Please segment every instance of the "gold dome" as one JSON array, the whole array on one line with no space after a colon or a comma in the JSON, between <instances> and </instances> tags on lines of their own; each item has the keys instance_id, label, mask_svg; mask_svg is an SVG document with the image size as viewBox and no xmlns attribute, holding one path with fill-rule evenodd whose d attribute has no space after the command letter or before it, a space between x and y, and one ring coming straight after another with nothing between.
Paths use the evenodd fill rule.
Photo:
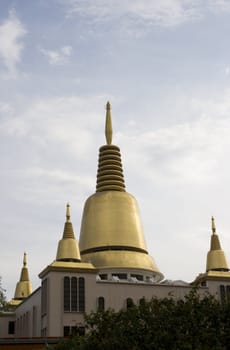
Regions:
<instances>
[{"instance_id":1,"label":"gold dome","mask_svg":"<svg viewBox=\"0 0 230 350\"><path fill-rule=\"evenodd\" d=\"M72 224L70 220L70 206L71 205L67 204L66 213L66 220L64 228L63 237L59 242L57 251L56 260L59 261L74 261L76 262L81 260L80 255L78 244L78 243L75 238Z\"/></svg>"},{"instance_id":2,"label":"gold dome","mask_svg":"<svg viewBox=\"0 0 230 350\"><path fill-rule=\"evenodd\" d=\"M152 275L158 276L158 280L163 278L152 258L148 254L143 232L138 205L134 197L125 191L125 185L119 146L112 145L112 130L111 111L110 104L107 102L106 111L106 123L105 132L107 144L101 147L99 151L99 162L98 167L96 193L87 199L84 209L82 218L79 244L82 260L86 262L90 262L96 267L100 269L136 269L148 271Z\"/></svg>"},{"instance_id":3,"label":"gold dome","mask_svg":"<svg viewBox=\"0 0 230 350\"><path fill-rule=\"evenodd\" d=\"M32 285L29 279L29 274L27 266L27 260L26 253L24 253L23 262L23 267L22 267L20 279L16 286L14 298L13 300L22 300L28 297L32 292Z\"/></svg>"},{"instance_id":4,"label":"gold dome","mask_svg":"<svg viewBox=\"0 0 230 350\"><path fill-rule=\"evenodd\" d=\"M224 251L221 248L221 247L218 235L216 233L216 228L214 219L212 216L212 234L211 239L210 250L207 255L206 271L229 271L229 269L225 255Z\"/></svg>"}]
</instances>

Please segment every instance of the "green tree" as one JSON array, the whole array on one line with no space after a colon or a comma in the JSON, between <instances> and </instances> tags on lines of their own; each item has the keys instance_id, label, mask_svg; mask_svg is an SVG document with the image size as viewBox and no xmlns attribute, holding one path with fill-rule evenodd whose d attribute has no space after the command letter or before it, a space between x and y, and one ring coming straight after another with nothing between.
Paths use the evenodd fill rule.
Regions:
<instances>
[{"instance_id":1,"label":"green tree","mask_svg":"<svg viewBox=\"0 0 230 350\"><path fill-rule=\"evenodd\" d=\"M89 350L135 350L139 349L144 350L213 350L225 350L229 349L230 337L230 303L221 304L213 296L207 295L200 297L198 293L194 290L183 299L176 300L172 297L161 299L154 298L148 302L142 299L139 305L134 305L128 309L117 312L110 310L95 312L85 316L85 322L87 330L85 337L75 337L64 343L58 345L60 350L74 349Z\"/></svg>"},{"instance_id":2,"label":"green tree","mask_svg":"<svg viewBox=\"0 0 230 350\"><path fill-rule=\"evenodd\" d=\"M7 309L7 305L6 294L5 296L6 291L2 286L2 278L0 275L0 310L4 310Z\"/></svg>"}]
</instances>

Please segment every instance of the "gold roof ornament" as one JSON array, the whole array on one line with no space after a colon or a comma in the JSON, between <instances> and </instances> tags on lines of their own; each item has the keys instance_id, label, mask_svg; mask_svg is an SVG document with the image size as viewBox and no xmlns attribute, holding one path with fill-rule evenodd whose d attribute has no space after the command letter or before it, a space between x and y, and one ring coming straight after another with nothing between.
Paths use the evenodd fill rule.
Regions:
<instances>
[{"instance_id":1,"label":"gold roof ornament","mask_svg":"<svg viewBox=\"0 0 230 350\"><path fill-rule=\"evenodd\" d=\"M106 145L100 147L99 152L96 193L89 197L85 204L82 218L79 244L82 260L85 262L90 262L97 268L101 270L105 269L118 270L127 270L144 271L154 277L155 281L160 281L163 277L152 258L148 254L141 222L139 210L136 199L125 190L125 184L119 147L112 145L112 130L111 107L109 101L106 106L106 123L105 127Z\"/></svg>"},{"instance_id":2,"label":"gold roof ornament","mask_svg":"<svg viewBox=\"0 0 230 350\"><path fill-rule=\"evenodd\" d=\"M216 233L216 227L214 217L212 217L211 220L212 233L210 245L210 249L207 255L206 269L207 273L209 271L229 271L228 263L227 262L224 251L221 248L221 246L218 235Z\"/></svg>"},{"instance_id":3,"label":"gold roof ornament","mask_svg":"<svg viewBox=\"0 0 230 350\"><path fill-rule=\"evenodd\" d=\"M125 191L125 183L123 173L120 150L118 146L112 145L112 128L111 107L109 102L107 102L106 109L106 114L105 133L107 144L99 148L99 161L98 166L97 179L96 192L111 191Z\"/></svg>"},{"instance_id":4,"label":"gold roof ornament","mask_svg":"<svg viewBox=\"0 0 230 350\"><path fill-rule=\"evenodd\" d=\"M29 279L29 274L27 266L27 257L26 253L24 253L23 260L23 266L21 272L20 279L16 286L14 298L13 298L12 302L18 300L16 301L21 301L29 296L32 292L32 285Z\"/></svg>"},{"instance_id":5,"label":"gold roof ornament","mask_svg":"<svg viewBox=\"0 0 230 350\"><path fill-rule=\"evenodd\" d=\"M106 118L105 133L107 144L107 145L111 145L112 143L112 125L111 110L111 106L109 100L106 105Z\"/></svg>"},{"instance_id":6,"label":"gold roof ornament","mask_svg":"<svg viewBox=\"0 0 230 350\"><path fill-rule=\"evenodd\" d=\"M68 261L77 262L81 261L79 249L77 240L75 238L72 224L70 218L70 207L69 203L67 203L66 210L66 221L64 226L64 230L62 239L59 241L56 258L57 261Z\"/></svg>"}]
</instances>

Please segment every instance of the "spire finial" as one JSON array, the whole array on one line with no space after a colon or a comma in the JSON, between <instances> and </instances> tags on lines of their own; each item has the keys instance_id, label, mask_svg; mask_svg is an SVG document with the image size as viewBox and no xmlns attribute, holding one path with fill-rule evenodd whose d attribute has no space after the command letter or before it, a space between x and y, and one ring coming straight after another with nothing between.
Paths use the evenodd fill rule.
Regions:
<instances>
[{"instance_id":1,"label":"spire finial","mask_svg":"<svg viewBox=\"0 0 230 350\"><path fill-rule=\"evenodd\" d=\"M212 215L211 221L212 219L212 233L215 234L216 234L216 229L214 217Z\"/></svg>"},{"instance_id":2,"label":"spire finial","mask_svg":"<svg viewBox=\"0 0 230 350\"><path fill-rule=\"evenodd\" d=\"M109 102L109 100L106 105L106 118L105 133L107 144L107 145L111 145L112 143L112 125L111 110L111 106Z\"/></svg>"},{"instance_id":3,"label":"spire finial","mask_svg":"<svg viewBox=\"0 0 230 350\"><path fill-rule=\"evenodd\" d=\"M67 203L66 210L66 222L70 222L70 205L71 204Z\"/></svg>"},{"instance_id":4,"label":"spire finial","mask_svg":"<svg viewBox=\"0 0 230 350\"><path fill-rule=\"evenodd\" d=\"M26 252L24 252L23 262L23 266L26 267L27 263L27 259Z\"/></svg>"}]
</instances>

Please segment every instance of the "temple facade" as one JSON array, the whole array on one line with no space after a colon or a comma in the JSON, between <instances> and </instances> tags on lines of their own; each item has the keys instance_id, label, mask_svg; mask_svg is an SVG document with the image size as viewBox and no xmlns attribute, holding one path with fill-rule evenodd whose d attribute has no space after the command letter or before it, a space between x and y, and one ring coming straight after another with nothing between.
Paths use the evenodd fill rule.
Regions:
<instances>
[{"instance_id":1,"label":"temple facade","mask_svg":"<svg viewBox=\"0 0 230 350\"><path fill-rule=\"evenodd\" d=\"M87 199L83 210L79 240L76 239L71 221L70 204L66 205L66 219L64 225L63 235L57 245L57 252L55 260L47 265L39 274L41 284L33 292L29 277L26 253L23 258L23 265L19 281L16 286L15 294L9 305L9 311L0 313L0 345L2 339L33 339L38 338L47 339L53 337L60 338L71 334L77 331L84 333L84 314L93 311L111 308L117 311L129 307L134 303L138 305L142 298L149 299L156 297L162 298L170 296L177 298L182 298L196 286L200 294L210 293L218 299L223 300L230 297L230 273L227 261L218 236L213 217L210 249L207 255L206 271L197 276L192 284L181 281L174 281L164 280L164 275L158 268L156 262L148 253L138 207L136 199L126 191L121 159L120 148L112 144L112 124L110 103L106 105L106 124L105 128L106 144L100 147L97 177L96 192Z\"/></svg>"}]
</instances>

